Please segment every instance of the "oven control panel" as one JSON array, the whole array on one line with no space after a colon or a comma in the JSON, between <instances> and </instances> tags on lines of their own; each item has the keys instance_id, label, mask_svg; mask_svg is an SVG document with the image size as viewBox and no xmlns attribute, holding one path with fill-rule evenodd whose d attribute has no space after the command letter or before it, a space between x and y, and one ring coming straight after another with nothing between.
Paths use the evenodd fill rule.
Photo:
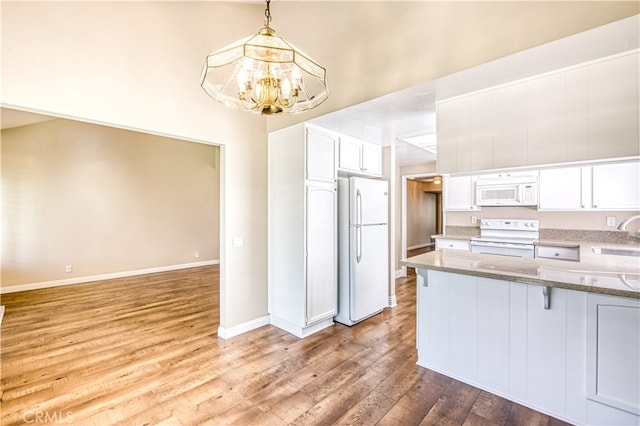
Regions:
<instances>
[{"instance_id":1,"label":"oven control panel","mask_svg":"<svg viewBox=\"0 0 640 426\"><path fill-rule=\"evenodd\" d=\"M480 226L481 230L484 229L509 230L515 230L538 231L539 227L539 221L534 219L481 219Z\"/></svg>"}]
</instances>

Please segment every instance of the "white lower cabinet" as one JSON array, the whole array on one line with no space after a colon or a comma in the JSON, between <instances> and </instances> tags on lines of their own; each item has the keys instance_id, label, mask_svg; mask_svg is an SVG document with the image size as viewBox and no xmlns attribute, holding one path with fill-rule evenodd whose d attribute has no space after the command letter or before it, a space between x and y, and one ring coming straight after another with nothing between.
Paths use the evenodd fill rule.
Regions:
<instances>
[{"instance_id":1,"label":"white lower cabinet","mask_svg":"<svg viewBox=\"0 0 640 426\"><path fill-rule=\"evenodd\" d=\"M589 295L588 301L587 352L587 363L588 371L587 394L590 399L628 412L636 417L640 415L640 301L623 298L595 295Z\"/></svg>"},{"instance_id":2,"label":"white lower cabinet","mask_svg":"<svg viewBox=\"0 0 640 426\"><path fill-rule=\"evenodd\" d=\"M466 240L450 238L442 238L438 237L436 240L436 249L440 250L444 249L459 250L466 251L470 251L470 240Z\"/></svg>"},{"instance_id":3,"label":"white lower cabinet","mask_svg":"<svg viewBox=\"0 0 640 426\"><path fill-rule=\"evenodd\" d=\"M478 289L477 280L472 277L460 275L452 275L448 283L449 297L449 348L450 371L457 376L466 377L475 381L477 373L477 342L478 336L475 327L470 327L477 319L477 307Z\"/></svg>"},{"instance_id":4,"label":"white lower cabinet","mask_svg":"<svg viewBox=\"0 0 640 426\"><path fill-rule=\"evenodd\" d=\"M640 425L640 301L555 288L547 289L549 305L545 308L545 287L436 271L419 270L417 330L418 364L556 417L577 424L602 425Z\"/></svg>"},{"instance_id":5,"label":"white lower cabinet","mask_svg":"<svg viewBox=\"0 0 640 426\"><path fill-rule=\"evenodd\" d=\"M331 318L337 314L337 286L333 285L337 276L337 225L336 221L337 203L337 195L335 185L307 184L306 207L306 306L305 327L322 320Z\"/></svg>"},{"instance_id":6,"label":"white lower cabinet","mask_svg":"<svg viewBox=\"0 0 640 426\"><path fill-rule=\"evenodd\" d=\"M509 305L510 296L509 287L499 280L480 278L478 282L477 295L477 334L477 378L479 383L485 383L490 387L502 393L507 393L509 389L509 369L504 367L510 364L509 356L510 352L509 343L510 328L509 323L510 314Z\"/></svg>"}]
</instances>

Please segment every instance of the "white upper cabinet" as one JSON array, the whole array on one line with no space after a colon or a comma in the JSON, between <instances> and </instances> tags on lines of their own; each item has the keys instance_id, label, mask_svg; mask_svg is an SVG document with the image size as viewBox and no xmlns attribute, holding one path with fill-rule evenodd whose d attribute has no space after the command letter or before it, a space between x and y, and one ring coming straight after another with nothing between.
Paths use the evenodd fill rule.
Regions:
<instances>
[{"instance_id":1,"label":"white upper cabinet","mask_svg":"<svg viewBox=\"0 0 640 426\"><path fill-rule=\"evenodd\" d=\"M460 98L438 104L437 115L436 113L438 142L437 143L437 168L439 172L445 170L449 173L454 173L459 171L457 163L458 159L457 151L457 147L460 141L458 118L459 114L464 114L468 109L457 104L469 100L466 98ZM469 164L467 167L462 169L469 170Z\"/></svg>"},{"instance_id":2,"label":"white upper cabinet","mask_svg":"<svg viewBox=\"0 0 640 426\"><path fill-rule=\"evenodd\" d=\"M439 109L442 113L437 114L437 128L442 142L438 142L437 159L437 165L439 169L446 170L451 173L470 170L471 149L470 145L470 99L467 97L459 98L440 104Z\"/></svg>"},{"instance_id":3,"label":"white upper cabinet","mask_svg":"<svg viewBox=\"0 0 640 426\"><path fill-rule=\"evenodd\" d=\"M621 163L597 165L593 166L592 171L592 184L593 208L600 210L640 210L640 162L630 162L626 163Z\"/></svg>"},{"instance_id":4,"label":"white upper cabinet","mask_svg":"<svg viewBox=\"0 0 640 426\"><path fill-rule=\"evenodd\" d=\"M539 210L581 210L591 208L591 167L570 167L568 168L546 169L540 170L539 175Z\"/></svg>"},{"instance_id":5,"label":"white upper cabinet","mask_svg":"<svg viewBox=\"0 0 640 426\"><path fill-rule=\"evenodd\" d=\"M638 53L631 55L625 55L587 66L589 133L589 154L591 159L621 157L639 154L640 145L638 128L639 120L638 87L639 74L638 59Z\"/></svg>"},{"instance_id":6,"label":"white upper cabinet","mask_svg":"<svg viewBox=\"0 0 640 426\"><path fill-rule=\"evenodd\" d=\"M566 139L567 161L580 161L590 159L589 148L589 133L588 129L589 125L587 82L587 72L586 67L579 68L568 70L565 74L566 112Z\"/></svg>"},{"instance_id":7,"label":"white upper cabinet","mask_svg":"<svg viewBox=\"0 0 640 426\"><path fill-rule=\"evenodd\" d=\"M640 156L639 121L639 51L631 51L611 57L474 93L438 102L436 106L438 142L438 160L437 169L439 173L455 173L537 165Z\"/></svg>"},{"instance_id":8,"label":"white upper cabinet","mask_svg":"<svg viewBox=\"0 0 640 426\"><path fill-rule=\"evenodd\" d=\"M306 127L306 153L305 157L306 165L306 179L310 180L335 183L337 177L336 172L335 149L337 137L333 134L310 127Z\"/></svg>"},{"instance_id":9,"label":"white upper cabinet","mask_svg":"<svg viewBox=\"0 0 640 426\"><path fill-rule=\"evenodd\" d=\"M342 135L339 142L338 167L340 170L349 171L360 172L361 168L361 150L362 142L356 139L350 138Z\"/></svg>"},{"instance_id":10,"label":"white upper cabinet","mask_svg":"<svg viewBox=\"0 0 640 426\"><path fill-rule=\"evenodd\" d=\"M445 176L443 179L443 193L444 211L474 211L479 209L475 204L475 194L474 187L475 177L471 176L461 176L451 177Z\"/></svg>"},{"instance_id":11,"label":"white upper cabinet","mask_svg":"<svg viewBox=\"0 0 640 426\"><path fill-rule=\"evenodd\" d=\"M538 78L527 82L527 103L528 115L526 151L529 164L543 164L552 163L566 156L566 123L565 114L566 110L565 75L561 73Z\"/></svg>"},{"instance_id":12,"label":"white upper cabinet","mask_svg":"<svg viewBox=\"0 0 640 426\"><path fill-rule=\"evenodd\" d=\"M528 164L527 157L527 97L526 84L515 84L502 87L493 91L493 163L492 168L500 168L524 166Z\"/></svg>"},{"instance_id":13,"label":"white upper cabinet","mask_svg":"<svg viewBox=\"0 0 640 426\"><path fill-rule=\"evenodd\" d=\"M382 176L382 150L381 146L373 144L367 143L363 143L362 148L362 172L368 174L378 176Z\"/></svg>"},{"instance_id":14,"label":"white upper cabinet","mask_svg":"<svg viewBox=\"0 0 640 426\"><path fill-rule=\"evenodd\" d=\"M485 170L493 168L493 130L494 126L493 121L493 95L489 92L484 92L470 96L467 106L469 110L469 140L467 145L469 152L469 164L470 170ZM459 162L458 172L464 171L461 167L463 162ZM464 143L461 143L458 153L464 148ZM463 109L466 104L462 104Z\"/></svg>"},{"instance_id":15,"label":"white upper cabinet","mask_svg":"<svg viewBox=\"0 0 640 426\"><path fill-rule=\"evenodd\" d=\"M348 136L340 136L338 151L338 170L349 174L353 174L373 176L381 177L382 169L382 151L380 146L362 141Z\"/></svg>"},{"instance_id":16,"label":"white upper cabinet","mask_svg":"<svg viewBox=\"0 0 640 426\"><path fill-rule=\"evenodd\" d=\"M640 161L624 162L539 170L539 210L620 210L627 211L640 210Z\"/></svg>"}]
</instances>

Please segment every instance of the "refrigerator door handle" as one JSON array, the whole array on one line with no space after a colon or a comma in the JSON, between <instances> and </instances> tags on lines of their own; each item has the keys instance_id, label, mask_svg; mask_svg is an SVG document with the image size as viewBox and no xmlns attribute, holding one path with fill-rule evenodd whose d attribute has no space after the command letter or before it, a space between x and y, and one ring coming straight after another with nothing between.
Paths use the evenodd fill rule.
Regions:
<instances>
[{"instance_id":1,"label":"refrigerator door handle","mask_svg":"<svg viewBox=\"0 0 640 426\"><path fill-rule=\"evenodd\" d=\"M362 258L362 227L357 225L356 230L356 239L357 237L356 246L356 262L359 264Z\"/></svg>"},{"instance_id":2,"label":"refrigerator door handle","mask_svg":"<svg viewBox=\"0 0 640 426\"><path fill-rule=\"evenodd\" d=\"M356 262L360 263L362 256L362 227L362 194L358 188L356 191L356 252Z\"/></svg>"},{"instance_id":3,"label":"refrigerator door handle","mask_svg":"<svg viewBox=\"0 0 640 426\"><path fill-rule=\"evenodd\" d=\"M356 225L360 226L361 224L362 226L362 195L359 189L357 189L356 192Z\"/></svg>"}]
</instances>

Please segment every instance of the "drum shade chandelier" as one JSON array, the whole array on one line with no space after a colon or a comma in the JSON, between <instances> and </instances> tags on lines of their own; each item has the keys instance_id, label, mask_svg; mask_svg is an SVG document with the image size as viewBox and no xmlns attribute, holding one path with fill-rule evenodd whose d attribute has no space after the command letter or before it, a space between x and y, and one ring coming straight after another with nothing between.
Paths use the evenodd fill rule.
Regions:
<instances>
[{"instance_id":1,"label":"drum shade chandelier","mask_svg":"<svg viewBox=\"0 0 640 426\"><path fill-rule=\"evenodd\" d=\"M230 108L267 115L302 112L314 108L327 99L326 70L308 56L288 42L277 36L275 31L271 27L270 0L266 0L266 5L264 26L257 34L235 42L207 56L202 73L201 86L212 98Z\"/></svg>"}]
</instances>

